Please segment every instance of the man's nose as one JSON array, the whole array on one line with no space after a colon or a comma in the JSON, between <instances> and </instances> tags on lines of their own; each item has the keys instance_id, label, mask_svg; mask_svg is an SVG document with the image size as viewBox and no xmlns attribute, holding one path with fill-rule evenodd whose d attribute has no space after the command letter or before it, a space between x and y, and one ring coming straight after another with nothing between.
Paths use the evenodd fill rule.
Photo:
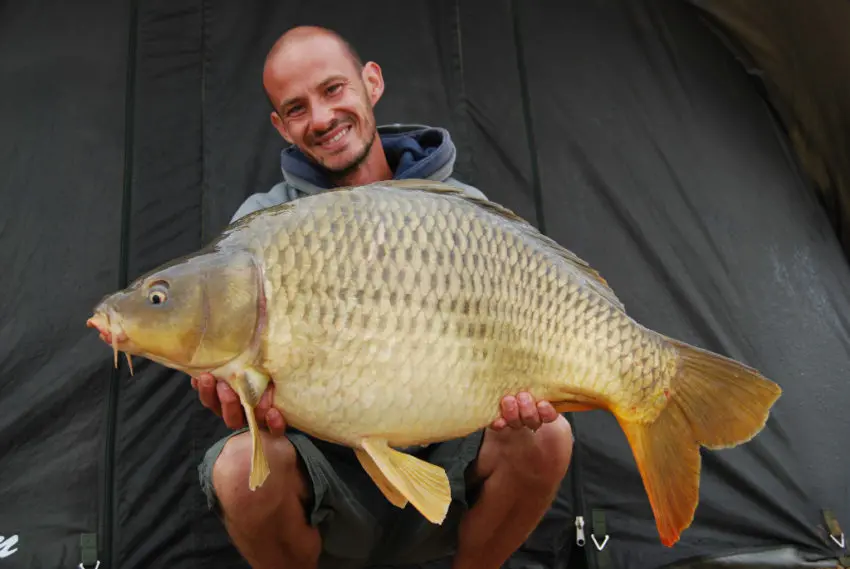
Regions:
<instances>
[{"instance_id":1,"label":"man's nose","mask_svg":"<svg viewBox=\"0 0 850 569\"><path fill-rule=\"evenodd\" d=\"M311 122L312 122L313 129L320 132L326 130L331 127L334 121L334 112L328 107L320 105L314 105L312 108Z\"/></svg>"}]
</instances>

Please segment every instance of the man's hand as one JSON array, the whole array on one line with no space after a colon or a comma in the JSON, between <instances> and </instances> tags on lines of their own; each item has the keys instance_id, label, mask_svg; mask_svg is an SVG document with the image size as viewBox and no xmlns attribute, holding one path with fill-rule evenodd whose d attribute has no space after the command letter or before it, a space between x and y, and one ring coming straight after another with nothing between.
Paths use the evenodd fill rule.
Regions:
<instances>
[{"instance_id":1,"label":"man's hand","mask_svg":"<svg viewBox=\"0 0 850 569\"><path fill-rule=\"evenodd\" d=\"M217 381L215 377L207 372L191 379L192 387L198 391L202 405L224 419L225 424L232 429L237 429L246 425L246 419L242 405L236 393L223 381ZM284 433L286 425L283 417L279 410L272 407L274 385L270 383L254 410L257 422L262 428L264 424L272 435L280 436Z\"/></svg>"},{"instance_id":2,"label":"man's hand","mask_svg":"<svg viewBox=\"0 0 850 569\"><path fill-rule=\"evenodd\" d=\"M554 421L560 416L548 401L535 402L528 392L521 392L516 397L510 396L503 397L500 405L503 414L490 425L493 430L500 431L508 427L515 429L528 428L535 432L542 424Z\"/></svg>"}]
</instances>

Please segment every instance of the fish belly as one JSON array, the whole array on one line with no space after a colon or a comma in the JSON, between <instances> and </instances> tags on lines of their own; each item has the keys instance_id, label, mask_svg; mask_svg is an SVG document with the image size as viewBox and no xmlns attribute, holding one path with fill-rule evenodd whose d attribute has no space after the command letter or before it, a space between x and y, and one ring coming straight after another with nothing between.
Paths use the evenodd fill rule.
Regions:
<instances>
[{"instance_id":1,"label":"fish belly","mask_svg":"<svg viewBox=\"0 0 850 569\"><path fill-rule=\"evenodd\" d=\"M391 446L410 446L459 437L483 427L497 416L499 395L506 390L505 382L491 381L482 366L453 356L460 348L443 341L428 345L433 354L445 354L442 362L431 358L425 349L410 349L403 342L378 345L371 342L358 342L358 346L344 356L329 351L318 358L292 358L304 364L281 373L276 381L276 398L288 419L294 426L330 441L355 446L365 437L385 438Z\"/></svg>"}]
</instances>

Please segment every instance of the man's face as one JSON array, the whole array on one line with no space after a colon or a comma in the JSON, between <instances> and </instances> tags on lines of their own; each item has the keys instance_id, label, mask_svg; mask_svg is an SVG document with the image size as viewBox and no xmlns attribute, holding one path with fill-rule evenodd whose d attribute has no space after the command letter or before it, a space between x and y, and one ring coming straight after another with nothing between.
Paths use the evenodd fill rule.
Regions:
<instances>
[{"instance_id":1,"label":"man's face","mask_svg":"<svg viewBox=\"0 0 850 569\"><path fill-rule=\"evenodd\" d=\"M351 171L365 159L376 136L376 128L373 107L382 94L383 84L379 67L371 62L360 71L341 45L331 38L320 36L303 39L285 49L270 61L264 73L264 85L279 112L272 114L272 122L284 138L325 168L339 174Z\"/></svg>"}]
</instances>

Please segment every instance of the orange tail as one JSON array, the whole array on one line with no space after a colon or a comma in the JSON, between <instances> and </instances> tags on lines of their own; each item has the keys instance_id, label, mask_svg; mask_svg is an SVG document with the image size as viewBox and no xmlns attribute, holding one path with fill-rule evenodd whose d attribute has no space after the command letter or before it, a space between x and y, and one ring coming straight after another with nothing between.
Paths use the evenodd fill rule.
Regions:
<instances>
[{"instance_id":1,"label":"orange tail","mask_svg":"<svg viewBox=\"0 0 850 569\"><path fill-rule=\"evenodd\" d=\"M782 392L779 386L763 377L759 372L737 361L667 338L668 342L679 350L681 366L671 383L670 398L666 407L652 424L633 423L617 418L630 443L651 504L662 543L669 547L677 542L681 534L692 522L698 501L701 462L699 446L715 449L736 446L752 439L765 425L771 408Z\"/></svg>"}]
</instances>

